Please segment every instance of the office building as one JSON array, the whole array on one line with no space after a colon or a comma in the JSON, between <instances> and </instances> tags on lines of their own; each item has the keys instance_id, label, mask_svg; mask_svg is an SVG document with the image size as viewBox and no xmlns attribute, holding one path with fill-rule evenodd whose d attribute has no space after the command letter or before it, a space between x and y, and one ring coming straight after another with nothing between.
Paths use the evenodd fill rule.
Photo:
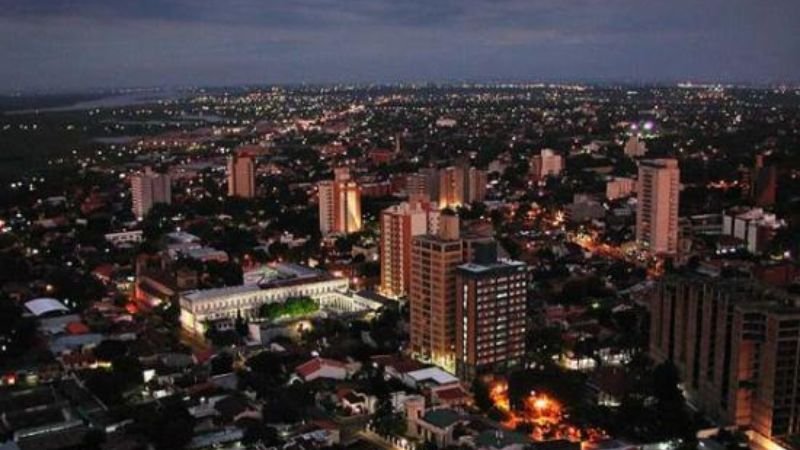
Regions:
<instances>
[{"instance_id":1,"label":"office building","mask_svg":"<svg viewBox=\"0 0 800 450\"><path fill-rule=\"evenodd\" d=\"M409 288L410 320L410 342L412 354L418 359L435 364L451 372L455 372L456 284L456 268L463 263L463 245L459 235L458 218L451 214L441 214L438 234L423 235L412 238L411 259L411 278Z\"/></svg>"},{"instance_id":2,"label":"office building","mask_svg":"<svg viewBox=\"0 0 800 450\"><path fill-rule=\"evenodd\" d=\"M251 153L243 152L235 152L229 157L227 165L228 185L228 195L232 197L251 198L255 197L256 190L255 187L255 166L254 157Z\"/></svg>"},{"instance_id":3,"label":"office building","mask_svg":"<svg viewBox=\"0 0 800 450\"><path fill-rule=\"evenodd\" d=\"M431 203L412 195L409 201L388 208L381 213L380 226L380 259L381 275L380 290L382 295L392 298L403 298L408 294L410 282L411 264L411 240L415 236L438 233L440 212L435 203Z\"/></svg>"},{"instance_id":4,"label":"office building","mask_svg":"<svg viewBox=\"0 0 800 450\"><path fill-rule=\"evenodd\" d=\"M171 204L171 180L169 175L153 172L150 168L146 168L143 173L135 174L130 177L132 202L132 212L139 220L143 219L154 205L160 203L167 204Z\"/></svg>"},{"instance_id":5,"label":"office building","mask_svg":"<svg viewBox=\"0 0 800 450\"><path fill-rule=\"evenodd\" d=\"M460 378L470 380L484 373L502 373L521 363L525 353L527 294L527 272L525 263L514 261L498 261L495 242L485 244L484 249L476 254L475 261L461 265L457 268L456 283L456 373Z\"/></svg>"},{"instance_id":6,"label":"office building","mask_svg":"<svg viewBox=\"0 0 800 450\"><path fill-rule=\"evenodd\" d=\"M678 224L679 182L680 174L677 160L673 159L642 160L639 165L638 197L636 225L636 239L641 248L655 254L676 254L678 247Z\"/></svg>"},{"instance_id":7,"label":"office building","mask_svg":"<svg viewBox=\"0 0 800 450\"><path fill-rule=\"evenodd\" d=\"M742 427L753 431L752 437L756 448L776 448L765 443L776 441L800 432L800 321L800 298L785 291L760 285L749 279L713 278L691 274L670 275L659 283L651 301L650 355L658 362L670 360L677 366L689 402L721 425Z\"/></svg>"},{"instance_id":8,"label":"office building","mask_svg":"<svg viewBox=\"0 0 800 450\"><path fill-rule=\"evenodd\" d=\"M337 168L334 172L334 180L321 181L318 185L320 231L323 235L338 234L348 234L361 231L362 227L361 204L361 194L359 186L351 177L349 170L345 168Z\"/></svg>"}]
</instances>

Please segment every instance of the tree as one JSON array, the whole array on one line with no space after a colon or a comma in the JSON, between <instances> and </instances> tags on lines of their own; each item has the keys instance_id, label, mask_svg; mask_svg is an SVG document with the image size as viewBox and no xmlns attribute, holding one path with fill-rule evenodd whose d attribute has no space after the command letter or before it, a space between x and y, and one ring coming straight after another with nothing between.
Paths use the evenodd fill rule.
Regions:
<instances>
[{"instance_id":1,"label":"tree","mask_svg":"<svg viewBox=\"0 0 800 450\"><path fill-rule=\"evenodd\" d=\"M168 405L162 410L158 414L156 422L148 429L148 437L158 450L171 450L184 448L191 440L194 432L194 420L183 405L176 402Z\"/></svg>"},{"instance_id":2,"label":"tree","mask_svg":"<svg viewBox=\"0 0 800 450\"><path fill-rule=\"evenodd\" d=\"M490 396L489 390L487 385L483 381L477 378L473 381L472 388L473 394L475 401L475 406L484 413L490 410L494 406Z\"/></svg>"},{"instance_id":3,"label":"tree","mask_svg":"<svg viewBox=\"0 0 800 450\"><path fill-rule=\"evenodd\" d=\"M395 436L402 436L406 431L407 424L402 414L395 412L390 398L386 397L382 399L379 399L373 419L373 426L377 433L384 436L394 435Z\"/></svg>"}]
</instances>

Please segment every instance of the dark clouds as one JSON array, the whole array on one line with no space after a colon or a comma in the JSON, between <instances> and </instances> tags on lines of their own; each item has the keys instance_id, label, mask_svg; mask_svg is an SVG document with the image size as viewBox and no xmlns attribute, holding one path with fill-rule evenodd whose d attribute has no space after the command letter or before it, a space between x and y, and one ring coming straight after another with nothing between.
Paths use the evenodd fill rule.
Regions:
<instances>
[{"instance_id":1,"label":"dark clouds","mask_svg":"<svg viewBox=\"0 0 800 450\"><path fill-rule=\"evenodd\" d=\"M0 90L36 88L67 89L106 86L296 82L497 79L533 80L548 79L678 80L687 79L734 81L796 81L800 72L800 0L285 0L0 0Z\"/></svg>"}]
</instances>

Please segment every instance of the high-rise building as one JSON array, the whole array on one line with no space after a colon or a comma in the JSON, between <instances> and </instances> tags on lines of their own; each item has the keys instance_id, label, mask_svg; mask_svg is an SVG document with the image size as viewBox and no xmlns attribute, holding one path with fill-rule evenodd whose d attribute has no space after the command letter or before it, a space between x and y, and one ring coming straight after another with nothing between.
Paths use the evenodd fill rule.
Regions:
<instances>
[{"instance_id":1,"label":"high-rise building","mask_svg":"<svg viewBox=\"0 0 800 450\"><path fill-rule=\"evenodd\" d=\"M431 197L431 193L429 188L428 175L424 173L420 172L407 175L405 179L405 193L409 196L424 197L428 199L438 199L438 195L436 198Z\"/></svg>"},{"instance_id":2,"label":"high-rise building","mask_svg":"<svg viewBox=\"0 0 800 450\"><path fill-rule=\"evenodd\" d=\"M678 247L678 224L679 182L680 174L677 160L673 159L642 160L639 165L638 196L636 226L636 240L642 248L656 254L676 254Z\"/></svg>"},{"instance_id":3,"label":"high-rise building","mask_svg":"<svg viewBox=\"0 0 800 450\"><path fill-rule=\"evenodd\" d=\"M419 197L412 195L409 201L388 208L381 213L380 225L381 229L380 240L380 257L381 277L380 290L383 295L393 298L401 298L406 296L409 290L411 270L411 250L412 238L419 235L436 234L439 228L439 211L435 203L430 203Z\"/></svg>"},{"instance_id":4,"label":"high-rise building","mask_svg":"<svg viewBox=\"0 0 800 450\"><path fill-rule=\"evenodd\" d=\"M475 261L457 267L456 284L456 372L460 378L470 380L484 373L500 373L521 363L525 353L527 294L527 272L525 263L514 261L497 261L496 242L485 243L485 249L476 253Z\"/></svg>"},{"instance_id":5,"label":"high-rise building","mask_svg":"<svg viewBox=\"0 0 800 450\"><path fill-rule=\"evenodd\" d=\"M472 167L465 168L465 193L464 198L466 203L480 202L484 201L486 196L487 176L485 171Z\"/></svg>"},{"instance_id":6,"label":"high-rise building","mask_svg":"<svg viewBox=\"0 0 800 450\"><path fill-rule=\"evenodd\" d=\"M750 429L755 432L753 436L757 448L778 448L763 443L781 439L800 432L800 321L800 298L779 289L762 286L748 279L714 278L683 274L668 276L660 281L651 301L650 355L658 362L671 360L678 368L688 400L706 415L725 425L734 425Z\"/></svg>"},{"instance_id":7,"label":"high-rise building","mask_svg":"<svg viewBox=\"0 0 800 450\"><path fill-rule=\"evenodd\" d=\"M246 152L235 152L229 157L227 165L228 183L228 195L232 197L253 198L255 195L255 165L253 155Z\"/></svg>"},{"instance_id":8,"label":"high-rise building","mask_svg":"<svg viewBox=\"0 0 800 450\"><path fill-rule=\"evenodd\" d=\"M334 180L321 181L318 186L320 231L323 235L338 234L347 234L357 232L362 229L361 203L361 194L359 186L351 177L348 168L337 168L334 172Z\"/></svg>"},{"instance_id":9,"label":"high-rise building","mask_svg":"<svg viewBox=\"0 0 800 450\"><path fill-rule=\"evenodd\" d=\"M532 179L539 180L549 176L559 176L564 167L563 157L551 149L541 149L540 154L532 157L530 161L530 175Z\"/></svg>"},{"instance_id":10,"label":"high-rise building","mask_svg":"<svg viewBox=\"0 0 800 450\"><path fill-rule=\"evenodd\" d=\"M412 239L411 260L411 278L409 288L410 320L410 342L412 354L419 359L432 362L452 372L455 372L456 295L456 268L463 263L463 251L459 233L458 217L450 214L441 214L438 234L416 236Z\"/></svg>"},{"instance_id":11,"label":"high-rise building","mask_svg":"<svg viewBox=\"0 0 800 450\"><path fill-rule=\"evenodd\" d=\"M439 170L439 207L443 209L448 208L456 208L462 206L465 202L464 194L465 190L465 185L464 181L465 172L462 167L452 166Z\"/></svg>"},{"instance_id":12,"label":"high-rise building","mask_svg":"<svg viewBox=\"0 0 800 450\"><path fill-rule=\"evenodd\" d=\"M777 168L773 165L764 165L765 154L758 154L756 157L752 180L752 197L756 206L766 207L773 206L776 200L777 182Z\"/></svg>"},{"instance_id":13,"label":"high-rise building","mask_svg":"<svg viewBox=\"0 0 800 450\"><path fill-rule=\"evenodd\" d=\"M722 217L722 235L730 236L735 238L741 240L749 252L756 254L766 251L769 243L778 231L787 224L783 221L778 219L775 214L766 213L762 208L737 207L723 212Z\"/></svg>"},{"instance_id":14,"label":"high-rise building","mask_svg":"<svg viewBox=\"0 0 800 450\"><path fill-rule=\"evenodd\" d=\"M154 205L158 203L171 204L171 180L169 175L153 172L150 168L146 168L144 173L135 174L130 177L132 201L132 212L140 220L145 217L152 207Z\"/></svg>"}]
</instances>

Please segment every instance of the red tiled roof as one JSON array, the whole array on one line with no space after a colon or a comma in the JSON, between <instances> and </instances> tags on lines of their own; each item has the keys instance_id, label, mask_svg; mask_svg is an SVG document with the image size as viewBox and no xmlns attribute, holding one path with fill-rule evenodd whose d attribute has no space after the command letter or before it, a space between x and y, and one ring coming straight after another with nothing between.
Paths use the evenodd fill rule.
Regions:
<instances>
[{"instance_id":1,"label":"red tiled roof","mask_svg":"<svg viewBox=\"0 0 800 450\"><path fill-rule=\"evenodd\" d=\"M304 378L308 378L312 374L320 370L324 366L335 367L344 369L346 366L344 363L334 360L322 358L314 358L300 365L295 368L295 372Z\"/></svg>"},{"instance_id":2,"label":"red tiled roof","mask_svg":"<svg viewBox=\"0 0 800 450\"><path fill-rule=\"evenodd\" d=\"M87 325L81 322L77 321L73 321L66 325L66 330L68 334L75 335L86 334L90 331Z\"/></svg>"}]
</instances>

